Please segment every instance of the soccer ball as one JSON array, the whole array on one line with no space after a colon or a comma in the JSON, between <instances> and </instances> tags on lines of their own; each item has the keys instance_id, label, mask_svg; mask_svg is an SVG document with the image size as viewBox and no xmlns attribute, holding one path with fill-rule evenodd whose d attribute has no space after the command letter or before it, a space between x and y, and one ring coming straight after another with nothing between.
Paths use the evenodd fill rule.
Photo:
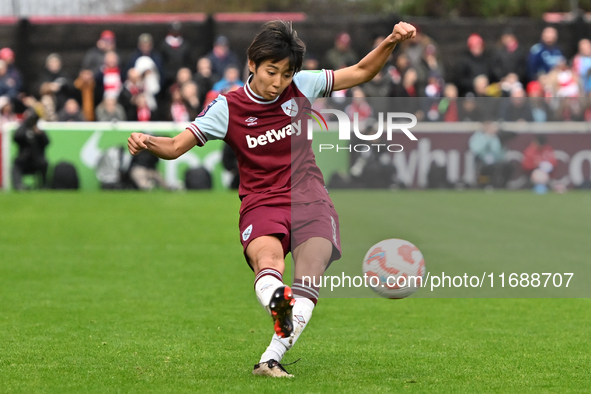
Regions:
<instances>
[{"instance_id":1,"label":"soccer ball","mask_svg":"<svg viewBox=\"0 0 591 394\"><path fill-rule=\"evenodd\" d=\"M407 297L414 293L423 283L425 272L425 262L422 254L416 246L407 241L399 239L387 239L373 245L365 255L362 268L365 275L367 275L367 284L377 293L383 297L393 299L398 299Z\"/></svg>"}]
</instances>

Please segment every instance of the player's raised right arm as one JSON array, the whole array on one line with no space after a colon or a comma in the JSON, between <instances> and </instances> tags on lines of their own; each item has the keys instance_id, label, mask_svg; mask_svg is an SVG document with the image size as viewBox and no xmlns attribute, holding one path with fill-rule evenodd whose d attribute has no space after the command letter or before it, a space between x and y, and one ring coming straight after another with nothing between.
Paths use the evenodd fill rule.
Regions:
<instances>
[{"instance_id":1,"label":"player's raised right arm","mask_svg":"<svg viewBox=\"0 0 591 394\"><path fill-rule=\"evenodd\" d=\"M189 150L196 145L196 141L195 137L191 131L186 130L174 137L158 137L140 133L132 133L128 140L128 150L133 156L143 150L148 150L160 158L168 160L172 160L177 158Z\"/></svg>"}]
</instances>

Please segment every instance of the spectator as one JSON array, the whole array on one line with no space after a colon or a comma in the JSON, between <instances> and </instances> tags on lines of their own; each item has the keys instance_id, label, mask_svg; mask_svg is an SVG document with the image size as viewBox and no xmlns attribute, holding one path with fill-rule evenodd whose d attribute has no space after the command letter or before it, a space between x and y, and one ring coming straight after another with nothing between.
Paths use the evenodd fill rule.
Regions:
<instances>
[{"instance_id":1,"label":"spectator","mask_svg":"<svg viewBox=\"0 0 591 394\"><path fill-rule=\"evenodd\" d=\"M585 121L586 111L586 106L584 102L585 98L573 97L566 97L559 100L559 105L556 111L555 115L555 119L561 121Z\"/></svg>"},{"instance_id":2,"label":"spectator","mask_svg":"<svg viewBox=\"0 0 591 394\"><path fill-rule=\"evenodd\" d=\"M41 178L39 186L44 187L46 183L46 179L48 163L45 157L45 152L46 148L49 144L49 139L45 132L38 127L37 124L39 117L34 110L28 109L25 113L25 120L16 131L13 138L18 147L18 153L13 165L12 176L13 187L17 190L23 190L22 175L37 175Z\"/></svg>"},{"instance_id":3,"label":"spectator","mask_svg":"<svg viewBox=\"0 0 591 394\"><path fill-rule=\"evenodd\" d=\"M326 55L324 61L324 68L334 70L336 70L353 65L357 63L359 59L356 53L351 48L351 38L349 34L345 32L341 32L336 38L334 42L334 47L329 50Z\"/></svg>"},{"instance_id":4,"label":"spectator","mask_svg":"<svg viewBox=\"0 0 591 394\"><path fill-rule=\"evenodd\" d=\"M189 44L184 38L181 33L181 22L176 22L171 25L168 33L160 47L160 52L162 53L163 83L165 89L174 83L177 71L183 67L190 67L194 64L191 58L191 49Z\"/></svg>"},{"instance_id":5,"label":"spectator","mask_svg":"<svg viewBox=\"0 0 591 394\"><path fill-rule=\"evenodd\" d=\"M122 105L118 103L116 97L107 96L103 100L96 108L96 113L97 121L105 122L116 121L124 121L127 119L126 116L125 111Z\"/></svg>"},{"instance_id":6,"label":"spectator","mask_svg":"<svg viewBox=\"0 0 591 394\"><path fill-rule=\"evenodd\" d=\"M154 44L152 35L148 33L142 33L138 38L137 48L133 53L127 65L127 70L134 67L137 59L143 56L146 56L152 59L156 66L161 76L163 75L163 67L162 58L159 52L154 49Z\"/></svg>"},{"instance_id":7,"label":"spectator","mask_svg":"<svg viewBox=\"0 0 591 394\"><path fill-rule=\"evenodd\" d=\"M415 69L411 68L406 71L402 77L402 80L400 84L395 84L393 88L393 97L418 97L417 85L417 73Z\"/></svg>"},{"instance_id":8,"label":"spectator","mask_svg":"<svg viewBox=\"0 0 591 394\"><path fill-rule=\"evenodd\" d=\"M546 74L556 66L557 66L563 56L561 50L556 45L558 37L558 34L556 29L552 27L546 27L542 32L541 37L541 41L533 46L530 51L528 61L527 76L530 81L538 79L539 74Z\"/></svg>"},{"instance_id":9,"label":"spectator","mask_svg":"<svg viewBox=\"0 0 591 394\"><path fill-rule=\"evenodd\" d=\"M153 113L148 104L145 93L139 93L135 98L135 106L136 110L134 114L128 120L134 121L147 122L153 120Z\"/></svg>"},{"instance_id":10,"label":"spectator","mask_svg":"<svg viewBox=\"0 0 591 394\"><path fill-rule=\"evenodd\" d=\"M137 95L143 92L143 85L141 80L141 76L135 68L131 68L127 73L127 79L123 85L118 101L124 109L127 120L137 120L137 112L136 99Z\"/></svg>"},{"instance_id":11,"label":"spectator","mask_svg":"<svg viewBox=\"0 0 591 394\"><path fill-rule=\"evenodd\" d=\"M186 123L192 121L186 107L181 94L180 88L172 88L171 96L172 94L172 100L170 106L169 120L171 120L177 123Z\"/></svg>"},{"instance_id":12,"label":"spectator","mask_svg":"<svg viewBox=\"0 0 591 394\"><path fill-rule=\"evenodd\" d=\"M436 98L441 97L443 92L443 88L445 84L443 79L439 73L433 70L429 75L427 80L427 84L422 92L422 96L432 98Z\"/></svg>"},{"instance_id":13,"label":"spectator","mask_svg":"<svg viewBox=\"0 0 591 394\"><path fill-rule=\"evenodd\" d=\"M16 121L17 119L16 115L13 108L10 98L6 96L0 96L0 130L2 130L3 126L7 123Z\"/></svg>"},{"instance_id":14,"label":"spectator","mask_svg":"<svg viewBox=\"0 0 591 394\"><path fill-rule=\"evenodd\" d=\"M543 194L547 192L549 182L553 171L557 163L553 148L547 143L545 135L537 135L523 153L522 167L528 178L536 193Z\"/></svg>"},{"instance_id":15,"label":"spectator","mask_svg":"<svg viewBox=\"0 0 591 394\"><path fill-rule=\"evenodd\" d=\"M477 101L472 93L468 93L465 98L461 100L461 104L458 109L458 113L459 121L464 122L478 122L482 121L483 117L483 110L481 109L479 101Z\"/></svg>"},{"instance_id":16,"label":"spectator","mask_svg":"<svg viewBox=\"0 0 591 394\"><path fill-rule=\"evenodd\" d=\"M136 61L135 68L141 76L143 91L143 96L153 116L158 108L158 105L156 100L156 96L161 90L160 82L160 77L156 66L152 59L146 56L142 56Z\"/></svg>"},{"instance_id":17,"label":"spectator","mask_svg":"<svg viewBox=\"0 0 591 394\"><path fill-rule=\"evenodd\" d=\"M16 81L9 75L8 70L8 65L4 60L0 60L0 96L6 96L13 100L17 99L18 92L16 87L17 85Z\"/></svg>"},{"instance_id":18,"label":"spectator","mask_svg":"<svg viewBox=\"0 0 591 394\"><path fill-rule=\"evenodd\" d=\"M410 67L410 62L409 58L406 54L402 53L396 58L395 65L388 68L388 73L393 84L401 84L403 76Z\"/></svg>"},{"instance_id":19,"label":"spectator","mask_svg":"<svg viewBox=\"0 0 591 394\"><path fill-rule=\"evenodd\" d=\"M505 161L505 150L502 145L498 135L498 124L487 119L483 124L482 130L478 131L471 136L469 140L469 148L475 158L478 179L477 183L481 186L490 186L498 188L505 188L509 179L512 174L512 167L509 163Z\"/></svg>"},{"instance_id":20,"label":"spectator","mask_svg":"<svg viewBox=\"0 0 591 394\"><path fill-rule=\"evenodd\" d=\"M478 98L481 97L490 97L488 92L489 86L490 86L488 77L485 75L479 75L474 78L473 85L473 90L474 96Z\"/></svg>"},{"instance_id":21,"label":"spectator","mask_svg":"<svg viewBox=\"0 0 591 394\"><path fill-rule=\"evenodd\" d=\"M393 97L412 98L418 97L417 82L417 73L414 68L410 68L403 74L401 83L393 85L392 95ZM422 103L417 99L405 99L403 100L396 100L396 107L397 111L411 113L415 114L420 121L425 116L421 112L417 113L417 111L421 109Z\"/></svg>"},{"instance_id":22,"label":"spectator","mask_svg":"<svg viewBox=\"0 0 591 394\"><path fill-rule=\"evenodd\" d=\"M55 110L58 111L64 106L65 102L75 94L73 86L70 78L62 69L62 64L61 57L55 53L51 53L46 59L45 68L41 73L41 75L36 85L37 89L36 90L43 99L43 96L52 95L55 99Z\"/></svg>"},{"instance_id":23,"label":"spectator","mask_svg":"<svg viewBox=\"0 0 591 394\"><path fill-rule=\"evenodd\" d=\"M459 122L458 103L457 99L458 97L458 91L456 86L452 83L448 83L444 88L444 98L440 102L438 109L441 115L442 120L446 122Z\"/></svg>"},{"instance_id":24,"label":"spectator","mask_svg":"<svg viewBox=\"0 0 591 394\"><path fill-rule=\"evenodd\" d=\"M540 169L549 174L553 171L557 163L553 148L547 142L546 136L542 135L537 135L523 153L522 167L527 176L529 177L535 169Z\"/></svg>"},{"instance_id":25,"label":"spectator","mask_svg":"<svg viewBox=\"0 0 591 394\"><path fill-rule=\"evenodd\" d=\"M74 99L68 99L65 104L62 110L59 111L57 117L59 121L63 122L76 121L85 121L84 116L81 111L78 102Z\"/></svg>"},{"instance_id":26,"label":"spectator","mask_svg":"<svg viewBox=\"0 0 591 394\"><path fill-rule=\"evenodd\" d=\"M529 103L532 110L532 115L533 121L538 122L544 122L552 120L550 108L546 102L544 96L544 90L540 82L536 81L531 81L526 88L526 92L529 98Z\"/></svg>"},{"instance_id":27,"label":"spectator","mask_svg":"<svg viewBox=\"0 0 591 394\"><path fill-rule=\"evenodd\" d=\"M585 94L591 93L591 40L587 39L583 39L579 41L578 47L579 49L577 54L573 60L573 69L578 76Z\"/></svg>"},{"instance_id":28,"label":"spectator","mask_svg":"<svg viewBox=\"0 0 591 394\"><path fill-rule=\"evenodd\" d=\"M229 40L224 36L219 36L216 40L212 51L207 56L211 63L211 68L214 80L216 81L222 78L225 70L229 65L235 65L240 64L239 60L235 53L229 49Z\"/></svg>"},{"instance_id":29,"label":"spectator","mask_svg":"<svg viewBox=\"0 0 591 394\"><path fill-rule=\"evenodd\" d=\"M212 64L210 59L206 57L203 57L198 60L197 65L197 71L194 77L194 81L195 81L198 87L199 95L199 99L201 103L205 102L205 99L208 92L212 90L214 84L212 70Z\"/></svg>"},{"instance_id":30,"label":"spectator","mask_svg":"<svg viewBox=\"0 0 591 394\"><path fill-rule=\"evenodd\" d=\"M524 90L521 86L516 86L511 93L510 100L504 99L501 105L500 118L507 122L521 121L532 122L533 120L532 110L530 106Z\"/></svg>"},{"instance_id":31,"label":"spectator","mask_svg":"<svg viewBox=\"0 0 591 394\"><path fill-rule=\"evenodd\" d=\"M471 34L467 40L468 52L459 60L456 77L457 77L458 85L457 85L461 95L464 95L468 92L472 91L474 79L480 75L484 75L488 77L491 75L490 64L489 59L484 50L484 42L481 36L477 34Z\"/></svg>"},{"instance_id":32,"label":"spectator","mask_svg":"<svg viewBox=\"0 0 591 394\"><path fill-rule=\"evenodd\" d=\"M145 150L132 157L129 173L131 179L138 188L139 189L148 191L153 189L158 186L162 188L168 188L166 183L157 170L157 165L160 159L147 150Z\"/></svg>"},{"instance_id":33,"label":"spectator","mask_svg":"<svg viewBox=\"0 0 591 394\"><path fill-rule=\"evenodd\" d=\"M526 54L523 48L519 44L519 42L516 37L512 32L505 32L500 39L500 46L495 53L493 60L492 72L495 80L500 81L509 74L513 73L517 75L519 81L524 81L526 76Z\"/></svg>"},{"instance_id":34,"label":"spectator","mask_svg":"<svg viewBox=\"0 0 591 394\"><path fill-rule=\"evenodd\" d=\"M181 97L186 109L189 116L190 120L194 120L201 111L202 107L198 97L198 90L197 86L194 82L190 81L182 85L180 89Z\"/></svg>"},{"instance_id":35,"label":"spectator","mask_svg":"<svg viewBox=\"0 0 591 394\"><path fill-rule=\"evenodd\" d=\"M581 99L584 101L584 107L585 105L584 112L584 120L587 122L591 122L591 94Z\"/></svg>"},{"instance_id":36,"label":"spectator","mask_svg":"<svg viewBox=\"0 0 591 394\"><path fill-rule=\"evenodd\" d=\"M82 111L86 120L91 121L95 121L95 102L100 101L100 97L96 98L96 83L95 78L91 70L82 69L74 82L74 86L79 92L78 96L82 104Z\"/></svg>"},{"instance_id":37,"label":"spectator","mask_svg":"<svg viewBox=\"0 0 591 394\"><path fill-rule=\"evenodd\" d=\"M33 97L26 97L24 100L24 104L28 107L36 108L42 119L46 121L57 121L57 101L56 96L54 92L49 89L50 84L44 84L40 89L40 100L38 101Z\"/></svg>"},{"instance_id":38,"label":"spectator","mask_svg":"<svg viewBox=\"0 0 591 394\"><path fill-rule=\"evenodd\" d=\"M523 86L519 79L518 75L515 73L509 73L502 78L498 84L500 88L501 92L500 92L502 97L510 97L513 90L519 88L523 89Z\"/></svg>"},{"instance_id":39,"label":"spectator","mask_svg":"<svg viewBox=\"0 0 591 394\"><path fill-rule=\"evenodd\" d=\"M442 63L438 58L435 45L429 44L425 48L421 58L416 68L418 76L418 80L417 84L420 93L429 97L434 97L434 92L427 93L425 88L429 85L435 86L432 82L428 81L435 75L438 76L436 85L440 87L444 85L443 77L445 73L444 67Z\"/></svg>"},{"instance_id":40,"label":"spectator","mask_svg":"<svg viewBox=\"0 0 591 394\"><path fill-rule=\"evenodd\" d=\"M229 65L224 72L224 77L213 86L212 90L224 94L236 90L245 85L239 78L240 72L237 66L233 65Z\"/></svg>"},{"instance_id":41,"label":"spectator","mask_svg":"<svg viewBox=\"0 0 591 394\"><path fill-rule=\"evenodd\" d=\"M560 58L556 66L548 75L550 82L553 86L553 90L556 97L579 97L580 91L578 75L568 66L564 58Z\"/></svg>"},{"instance_id":42,"label":"spectator","mask_svg":"<svg viewBox=\"0 0 591 394\"><path fill-rule=\"evenodd\" d=\"M355 113L358 118L358 122L365 122L368 118L372 116L373 111L371 106L367 102L365 93L359 86L352 88L352 95L353 97L350 105L345 108L345 112L349 117L350 119L354 119Z\"/></svg>"},{"instance_id":43,"label":"spectator","mask_svg":"<svg viewBox=\"0 0 591 394\"><path fill-rule=\"evenodd\" d=\"M235 190L239 190L240 181L240 177L238 169L238 161L234 152L232 148L225 142L222 153L222 164L225 170L230 174L231 178L229 185L230 189Z\"/></svg>"},{"instance_id":44,"label":"spectator","mask_svg":"<svg viewBox=\"0 0 591 394\"><path fill-rule=\"evenodd\" d=\"M38 117L45 120L49 120L53 121L57 120L57 116L55 112L55 106L52 107L54 111L52 115L51 119L48 119L47 112L48 110L44 104L36 99L35 96L26 96L26 95L22 97L21 101L25 108L35 111ZM26 109L21 116L16 116L19 120L23 118L26 114ZM52 104L53 106L55 102L53 98Z\"/></svg>"},{"instance_id":45,"label":"spectator","mask_svg":"<svg viewBox=\"0 0 591 394\"><path fill-rule=\"evenodd\" d=\"M108 51L104 57L104 63L99 72L95 77L98 91L102 93L100 98L109 97L118 97L121 91L122 87L121 71L119 67L119 56L113 51Z\"/></svg>"},{"instance_id":46,"label":"spectator","mask_svg":"<svg viewBox=\"0 0 591 394\"><path fill-rule=\"evenodd\" d=\"M88 69L82 69L74 83L74 87L79 91L82 105L82 111L86 120L91 121L95 121L95 107L94 103L96 102L95 94L96 82L92 71Z\"/></svg>"},{"instance_id":47,"label":"spectator","mask_svg":"<svg viewBox=\"0 0 591 394\"><path fill-rule=\"evenodd\" d=\"M536 82L538 82L539 83L541 87L543 92L543 96L547 98L552 102L556 102L558 101L555 97L556 93L554 87L553 82L549 76L548 74L544 74L540 75ZM529 82L533 82L535 81L531 81Z\"/></svg>"},{"instance_id":48,"label":"spectator","mask_svg":"<svg viewBox=\"0 0 591 394\"><path fill-rule=\"evenodd\" d=\"M428 79L428 83L423 92L425 97L422 101L422 111L425 115L427 120L432 121L441 121L441 113L439 109L443 92L444 81L436 72L432 72Z\"/></svg>"},{"instance_id":49,"label":"spectator","mask_svg":"<svg viewBox=\"0 0 591 394\"><path fill-rule=\"evenodd\" d=\"M93 74L97 74L104 63L104 57L107 52L116 50L116 45L115 34L109 30L104 30L101 34L96 44L96 46L88 50L83 59L82 64L82 69L89 69L93 71Z\"/></svg>"},{"instance_id":50,"label":"spectator","mask_svg":"<svg viewBox=\"0 0 591 394\"><path fill-rule=\"evenodd\" d=\"M315 70L319 70L319 62L317 58L312 54L308 53L307 52L302 65L302 70L310 70L314 71Z\"/></svg>"},{"instance_id":51,"label":"spectator","mask_svg":"<svg viewBox=\"0 0 591 394\"><path fill-rule=\"evenodd\" d=\"M383 70L380 70L372 80L360 86L366 97L391 97L393 92L393 84L390 78L385 73Z\"/></svg>"},{"instance_id":52,"label":"spectator","mask_svg":"<svg viewBox=\"0 0 591 394\"><path fill-rule=\"evenodd\" d=\"M12 49L5 47L0 50L0 60L6 61L7 69L7 73L9 77L13 80L15 84L15 88L18 93L22 92L23 82L22 75L15 65L15 55Z\"/></svg>"},{"instance_id":53,"label":"spectator","mask_svg":"<svg viewBox=\"0 0 591 394\"><path fill-rule=\"evenodd\" d=\"M190 69L185 67L179 69L176 75L175 83L174 84L170 86L169 90L170 94L173 90L180 90L180 89L184 84L193 80L193 76Z\"/></svg>"},{"instance_id":54,"label":"spectator","mask_svg":"<svg viewBox=\"0 0 591 394\"><path fill-rule=\"evenodd\" d=\"M161 118L170 120L172 115L171 116L171 112L173 101L173 94L177 91L180 93L181 86L188 82L193 82L193 76L191 71L188 67L183 67L177 71L175 82L170 86L166 92L165 104L161 107L167 109L161 114Z\"/></svg>"},{"instance_id":55,"label":"spectator","mask_svg":"<svg viewBox=\"0 0 591 394\"><path fill-rule=\"evenodd\" d=\"M426 49L429 45L433 45L435 48L435 43L430 37L423 33L422 29L418 26L416 36L413 40L408 40L404 42L400 45L400 50L408 56L410 62L410 66L416 69L419 68ZM380 40L380 42L384 40Z\"/></svg>"}]
</instances>

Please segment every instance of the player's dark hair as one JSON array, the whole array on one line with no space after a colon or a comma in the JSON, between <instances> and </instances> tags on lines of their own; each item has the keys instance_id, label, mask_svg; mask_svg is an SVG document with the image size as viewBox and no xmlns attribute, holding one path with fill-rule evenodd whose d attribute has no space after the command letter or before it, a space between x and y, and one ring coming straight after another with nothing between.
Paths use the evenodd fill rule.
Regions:
<instances>
[{"instance_id":1,"label":"player's dark hair","mask_svg":"<svg viewBox=\"0 0 591 394\"><path fill-rule=\"evenodd\" d=\"M288 58L290 67L296 73L301 70L306 48L304 43L298 38L297 33L293 28L291 22L287 22L278 20L265 23L261 31L257 34L247 50L248 59L253 61L257 70L262 62L269 60L276 62Z\"/></svg>"}]
</instances>

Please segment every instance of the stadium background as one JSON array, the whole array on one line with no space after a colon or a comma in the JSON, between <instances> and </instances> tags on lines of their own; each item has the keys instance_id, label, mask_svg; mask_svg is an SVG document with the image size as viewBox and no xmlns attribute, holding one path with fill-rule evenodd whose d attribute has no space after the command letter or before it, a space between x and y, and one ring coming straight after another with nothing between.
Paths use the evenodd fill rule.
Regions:
<instances>
[{"instance_id":1,"label":"stadium background","mask_svg":"<svg viewBox=\"0 0 591 394\"><path fill-rule=\"evenodd\" d=\"M71 76L77 74L85 52L94 45L101 32L106 29L112 30L117 36L117 50L125 60L137 46L137 37L144 32L151 32L156 43L163 41L171 22L183 21L183 33L194 49L195 60L211 51L217 35L224 35L230 40L232 49L245 61L246 49L263 22L275 17L293 20L295 28L311 53L320 56L333 46L335 36L343 30L351 34L352 46L358 54L369 52L374 38L389 30L402 17L395 15L370 15L362 16L340 15L307 15L302 13L198 14L134 15L122 17L106 16L55 16L31 17L24 19L10 17L0 18L0 38L5 46L14 48L17 65L27 81L35 81L36 72L43 68L46 56L53 52L61 53L64 61L64 67ZM517 35L523 47L529 48L539 41L540 32L547 24L556 27L560 37L560 46L566 57L570 58L576 53L578 40L591 35L591 26L582 19L566 22L560 21L561 17L557 14L557 23L549 23L543 20L519 17L505 20L494 19L466 18L448 20L414 17L405 18L416 25L428 36L435 37L446 68L451 74L457 60L466 49L465 39L472 33L478 33L488 42L495 42L505 30L510 29Z\"/></svg>"},{"instance_id":2,"label":"stadium background","mask_svg":"<svg viewBox=\"0 0 591 394\"><path fill-rule=\"evenodd\" d=\"M50 15L33 15L26 17L5 16L0 21L0 41L15 52L16 65L23 75L24 91L31 91L48 54L59 53L62 57L64 71L69 75L77 75L86 51L93 46L103 30L111 29L117 37L117 50L123 60L128 58L136 48L138 36L146 31L152 34L156 43L163 40L172 22L181 21L183 33L192 46L193 61L211 51L216 37L223 35L228 37L233 51L239 56L240 62L245 62L245 52L250 40L262 23L270 18L282 18L293 20L303 40L307 43L308 51L319 57L330 49L337 34L342 31L350 32L352 40L351 45L358 54L367 53L374 38L391 28L401 17L396 15L325 15L298 13L251 13L135 14L123 16L111 15L76 15L75 11L67 15L51 15L51 7L47 11ZM426 36L437 37L436 43L447 74L444 79L454 81L456 63L466 50L465 38L474 33L480 34L486 42L493 43L509 28L518 38L522 47L528 48L538 42L541 29L549 25L557 28L560 39L560 47L567 58L575 56L579 39L591 36L591 24L586 22L585 13L574 19L567 13L547 13L541 18L516 17L505 19L462 18L442 19L409 16L407 20L417 25ZM3 168L8 174L11 159L4 154ZM77 160L60 152L55 152L52 156L70 160ZM584 178L588 180L587 169L583 165ZM60 149L57 145L50 145L49 150ZM218 176L217 186L223 183ZM11 9L5 9L5 14L10 14ZM579 146L585 146L584 137ZM6 135L5 146L10 138ZM83 182L83 188L89 182ZM574 186L584 183L578 182Z\"/></svg>"},{"instance_id":3,"label":"stadium background","mask_svg":"<svg viewBox=\"0 0 591 394\"><path fill-rule=\"evenodd\" d=\"M251 273L243 262L236 227L239 202L233 190L192 193L89 192L81 193L41 191L0 193L0 392L396 392L400 391L469 392L588 392L590 380L589 297L549 299L562 296L555 288L529 299L526 292L494 294L474 293L425 300L414 298L396 302L379 299L321 299L311 324L286 361L303 360L289 369L298 377L290 381L253 380L250 372L260 350L268 343L270 326L253 296ZM575 279L587 275L591 251L588 239L591 197L584 189L538 196L527 189L519 191L446 190L420 191L357 190L331 192L343 224L344 266L357 270L369 244L393 236L411 240L422 249L429 271L502 269L517 272L575 272ZM64 66L76 75L83 55L105 28L115 31L122 56L131 53L141 32L150 31L159 42L172 21L181 20L198 51L206 54L218 34L226 34L240 55L262 22L279 14L209 14L143 16L75 15L8 16L0 21L0 46L14 46L19 67L27 77L33 77L51 51L63 53ZM591 37L589 22L568 20L568 14L502 19L404 17L437 39L449 70L465 46L466 37L475 31L492 43L509 25L527 48L538 41L541 29L549 23L558 28L564 53L573 56L578 38ZM330 47L337 32L347 29L359 54L367 52L374 34L387 32L400 17L330 15L291 14L308 47L320 53ZM472 129L459 133L424 132L435 148L464 149ZM571 155L589 148L588 122L562 126L578 129L559 147ZM57 131L54 142L71 138L72 133L82 133L80 145L96 130L93 124L85 131ZM516 150L521 150L535 134L531 129L514 140ZM124 139L125 131L106 137L101 149ZM582 160L583 184L590 176L588 161ZM554 142L565 134L549 129ZM588 295L584 282L577 287Z\"/></svg>"}]
</instances>

